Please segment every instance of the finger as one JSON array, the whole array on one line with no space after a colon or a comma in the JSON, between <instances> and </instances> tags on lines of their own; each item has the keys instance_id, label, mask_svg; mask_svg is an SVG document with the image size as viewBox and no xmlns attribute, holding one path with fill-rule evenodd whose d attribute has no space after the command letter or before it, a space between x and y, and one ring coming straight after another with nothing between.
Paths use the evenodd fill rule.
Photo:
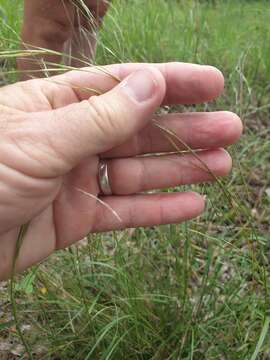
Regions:
<instances>
[{"instance_id":1,"label":"finger","mask_svg":"<svg viewBox=\"0 0 270 360\"><path fill-rule=\"evenodd\" d=\"M136 72L132 74L119 85L107 93L98 97L93 97L88 100L49 112L36 113L27 115L35 120L38 116L39 121L29 121L24 124L31 139L35 138L35 159L42 159L39 163L29 163L28 169L23 169L24 172L32 171L31 175L40 176L58 176L64 174L84 159L89 156L103 152L125 141L146 125L155 110L161 103L165 93L165 83L162 74L155 68ZM23 141L24 151L31 154L34 150L24 148L29 145L24 139L28 136L23 133ZM24 130L20 129L19 134L20 138Z\"/></svg>"},{"instance_id":2,"label":"finger","mask_svg":"<svg viewBox=\"0 0 270 360\"><path fill-rule=\"evenodd\" d=\"M180 142L173 138L181 150L186 150L185 144L194 149L213 149L219 147L225 147L234 143L240 136L242 132L242 124L240 119L235 113L225 112L199 113L171 114L153 117L157 123L176 134L182 142ZM166 134L152 122L141 131L127 142L103 154L102 157L107 158L122 157L126 157L144 154L155 153L168 152L176 150L166 136Z\"/></svg>"},{"instance_id":3,"label":"finger","mask_svg":"<svg viewBox=\"0 0 270 360\"><path fill-rule=\"evenodd\" d=\"M197 153L198 159L191 154L181 155L172 155L166 156L123 159L112 160L108 161L108 171L110 183L113 194L122 195L127 195L149 190L166 188L215 180L215 176L226 176L230 172L232 164L231 156L223 149L217 149L219 150L205 151Z\"/></svg>"},{"instance_id":4,"label":"finger","mask_svg":"<svg viewBox=\"0 0 270 360\"><path fill-rule=\"evenodd\" d=\"M73 91L80 100L87 99L92 95L97 93L90 89L94 89L101 93L104 93L112 89L118 83L117 78L121 81L135 71L154 67L160 71L165 78L167 91L162 104L191 104L205 102L214 99L223 91L224 83L224 79L222 73L214 67L201 65L175 62L176 63L154 64L145 64L141 63L121 64L110 65L102 67L91 67L69 72L52 78L52 81L60 85L58 87L52 86L51 95L51 102L56 107L63 105L63 90L60 84L65 84L73 88Z\"/></svg>"},{"instance_id":5,"label":"finger","mask_svg":"<svg viewBox=\"0 0 270 360\"><path fill-rule=\"evenodd\" d=\"M97 220L93 228L93 232L100 232L112 230L116 230L133 227L144 227L157 225L179 223L186 220L194 218L201 214L204 209L204 200L202 196L192 192L185 193L166 193L146 195L120 196L107 197L103 199L118 215L117 217L103 205L99 203L96 218Z\"/></svg>"}]
</instances>

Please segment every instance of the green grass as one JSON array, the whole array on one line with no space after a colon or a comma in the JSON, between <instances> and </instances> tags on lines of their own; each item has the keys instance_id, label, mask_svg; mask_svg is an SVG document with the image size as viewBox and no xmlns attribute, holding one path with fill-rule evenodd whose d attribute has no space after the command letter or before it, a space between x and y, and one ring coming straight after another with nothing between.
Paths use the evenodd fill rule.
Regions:
<instances>
[{"instance_id":1,"label":"green grass","mask_svg":"<svg viewBox=\"0 0 270 360\"><path fill-rule=\"evenodd\" d=\"M270 339L269 330L270 308L269 286L270 274L270 126L270 5L268 1L216 1L214 6L210 1L117 0L106 18L100 37L97 62L104 63L131 61L180 61L206 63L217 66L223 71L226 79L225 93L217 102L196 107L205 110L227 109L240 113L245 125L245 132L239 144L230 148L234 161L234 171L222 185L206 184L194 188L207 195L207 211L201 218L184 224L101 235L92 235L79 246L58 253L17 279L16 290L19 316L24 327L24 335L37 359L127 359L152 360L203 359L250 360L270 358ZM19 27L20 1L3 0L2 5L7 21L0 26L0 45L2 50L14 49ZM0 335L5 342L8 338L19 342L9 318L0 318ZM9 312L7 293L1 292L4 313ZM4 72L14 67L14 61L5 63Z\"/></svg>"}]
</instances>

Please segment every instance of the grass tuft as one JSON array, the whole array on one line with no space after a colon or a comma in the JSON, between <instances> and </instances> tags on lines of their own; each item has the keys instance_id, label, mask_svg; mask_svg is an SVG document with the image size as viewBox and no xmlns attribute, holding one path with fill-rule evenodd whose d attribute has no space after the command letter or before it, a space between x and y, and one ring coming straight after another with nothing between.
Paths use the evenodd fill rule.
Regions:
<instances>
[{"instance_id":1,"label":"grass tuft","mask_svg":"<svg viewBox=\"0 0 270 360\"><path fill-rule=\"evenodd\" d=\"M165 111L212 111L226 109L237 112L244 121L245 133L240 142L229 149L234 159L234 169L230 177L215 184L205 184L188 187L207 195L207 210L201 218L182 224L104 234L90 235L78 245L51 256L49 260L18 277L13 287L12 299L16 299L15 320L22 332L14 330L13 318L0 320L0 338L18 343L26 341L34 359L143 359L164 360L218 359L241 360L269 359L270 355L269 314L270 298L269 238L270 226L270 132L269 128L270 100L270 7L268 1L220 0L215 1L169 0L115 0L112 5L99 36L96 62L100 65L114 62L137 61L155 62L168 61L180 61L204 63L216 66L222 70L227 81L224 95L215 102L198 106L182 106L170 108ZM19 30L21 15L21 1L4 1L0 11L0 49L1 77L6 82L15 82L19 73L15 68L15 58L22 55L18 49ZM50 73L65 71L74 67L49 63L45 65ZM176 146L182 141L165 129L161 129ZM6 293L1 291L0 302L7 303ZM42 51L47 49L30 49L27 53ZM83 58L83 67L90 62Z\"/></svg>"}]
</instances>

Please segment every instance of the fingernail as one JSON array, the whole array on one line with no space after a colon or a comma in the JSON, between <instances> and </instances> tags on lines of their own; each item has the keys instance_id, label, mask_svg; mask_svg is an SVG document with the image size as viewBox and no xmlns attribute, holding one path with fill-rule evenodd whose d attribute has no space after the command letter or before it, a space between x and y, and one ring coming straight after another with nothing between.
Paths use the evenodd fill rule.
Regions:
<instances>
[{"instance_id":1,"label":"fingernail","mask_svg":"<svg viewBox=\"0 0 270 360\"><path fill-rule=\"evenodd\" d=\"M138 70L130 75L129 77L122 82L121 86L122 90L126 93L137 102L143 102L148 100L152 98L156 90L158 85L153 76L151 72L147 70Z\"/></svg>"}]
</instances>

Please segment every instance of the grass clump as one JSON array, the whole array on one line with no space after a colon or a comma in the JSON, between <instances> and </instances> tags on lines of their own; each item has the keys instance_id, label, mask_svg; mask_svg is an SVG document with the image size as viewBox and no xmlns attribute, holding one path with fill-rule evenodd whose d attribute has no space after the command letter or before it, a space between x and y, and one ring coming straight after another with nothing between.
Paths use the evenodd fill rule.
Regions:
<instances>
[{"instance_id":1,"label":"grass clump","mask_svg":"<svg viewBox=\"0 0 270 360\"><path fill-rule=\"evenodd\" d=\"M136 0L130 1L118 0L113 3L100 35L96 62L100 64L130 61L180 61L206 63L217 66L224 72L227 82L224 95L216 102L196 107L179 107L186 110L214 110L227 109L240 113L245 125L245 133L240 143L230 149L235 163L233 174L225 182L191 187L207 195L208 201L207 211L201 218L184 224L90 236L79 245L56 254L18 279L15 289L23 331L34 357L50 359L171 359L218 359L241 360L269 359L270 355L269 316L270 301L269 296L270 165L270 132L269 128L270 106L270 28L270 7L267 1L190 1ZM7 19L1 26L1 50L17 50L16 38L20 20L13 7L20 10L20 2L3 1L3 11ZM0 321L0 333L3 340L11 339L16 342L17 336L12 319ZM8 313L9 306L6 296L2 291L4 313ZM3 72L14 69L14 62L5 62Z\"/></svg>"}]
</instances>

